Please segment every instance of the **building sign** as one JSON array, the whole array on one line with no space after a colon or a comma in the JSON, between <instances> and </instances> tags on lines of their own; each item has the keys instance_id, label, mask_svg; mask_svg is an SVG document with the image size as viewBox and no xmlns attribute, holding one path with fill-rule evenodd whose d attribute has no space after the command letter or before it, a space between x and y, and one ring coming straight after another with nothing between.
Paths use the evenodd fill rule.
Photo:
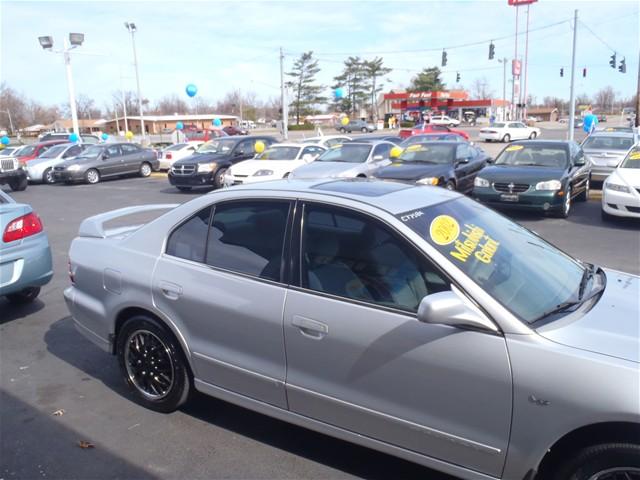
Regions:
<instances>
[{"instance_id":1,"label":"building sign","mask_svg":"<svg viewBox=\"0 0 640 480\"><path fill-rule=\"evenodd\" d=\"M512 75L515 76L520 76L521 72L521 61L516 59L512 60Z\"/></svg>"},{"instance_id":2,"label":"building sign","mask_svg":"<svg viewBox=\"0 0 640 480\"><path fill-rule=\"evenodd\" d=\"M537 2L537 0L508 0L508 5L511 6L515 6L526 5L531 4Z\"/></svg>"}]
</instances>

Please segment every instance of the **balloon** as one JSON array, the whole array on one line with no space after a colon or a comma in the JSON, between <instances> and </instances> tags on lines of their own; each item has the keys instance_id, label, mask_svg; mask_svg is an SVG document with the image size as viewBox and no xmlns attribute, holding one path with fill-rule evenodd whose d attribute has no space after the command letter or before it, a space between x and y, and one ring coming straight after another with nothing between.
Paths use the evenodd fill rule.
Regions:
<instances>
[{"instance_id":1,"label":"balloon","mask_svg":"<svg viewBox=\"0 0 640 480\"><path fill-rule=\"evenodd\" d=\"M106 141L109 137L110 136L106 133L102 133L101 135L101 139L104 141Z\"/></svg>"},{"instance_id":2,"label":"balloon","mask_svg":"<svg viewBox=\"0 0 640 480\"><path fill-rule=\"evenodd\" d=\"M79 136L75 133L71 133L69 136L68 140L73 143L78 142L79 138Z\"/></svg>"},{"instance_id":3,"label":"balloon","mask_svg":"<svg viewBox=\"0 0 640 480\"><path fill-rule=\"evenodd\" d=\"M213 123L213 125L218 127L222 125L222 123L220 119L219 118L215 118L217 119L214 119L212 123Z\"/></svg>"},{"instance_id":4,"label":"balloon","mask_svg":"<svg viewBox=\"0 0 640 480\"><path fill-rule=\"evenodd\" d=\"M258 140L255 144L255 152L258 153L262 153L265 149L265 145L263 141Z\"/></svg>"},{"instance_id":5,"label":"balloon","mask_svg":"<svg viewBox=\"0 0 640 480\"><path fill-rule=\"evenodd\" d=\"M334 97L337 99L342 99L344 96L344 92L342 88L340 87L339 87L334 90Z\"/></svg>"},{"instance_id":6,"label":"balloon","mask_svg":"<svg viewBox=\"0 0 640 480\"><path fill-rule=\"evenodd\" d=\"M125 134L125 138L129 140L131 140L134 136L133 132L131 131L127 131Z\"/></svg>"},{"instance_id":7,"label":"balloon","mask_svg":"<svg viewBox=\"0 0 640 480\"><path fill-rule=\"evenodd\" d=\"M182 130L184 127L183 123L179 121L179 122L176 123L176 129L178 130Z\"/></svg>"},{"instance_id":8,"label":"balloon","mask_svg":"<svg viewBox=\"0 0 640 480\"><path fill-rule=\"evenodd\" d=\"M341 124L344 126L348 125L350 120L349 119L349 118L345 116L341 120Z\"/></svg>"},{"instance_id":9,"label":"balloon","mask_svg":"<svg viewBox=\"0 0 640 480\"><path fill-rule=\"evenodd\" d=\"M390 158L398 158L402 154L403 150L402 148L398 146L394 146L390 151Z\"/></svg>"},{"instance_id":10,"label":"balloon","mask_svg":"<svg viewBox=\"0 0 640 480\"><path fill-rule=\"evenodd\" d=\"M187 95L192 98L193 97L197 94L198 89L197 89L196 85L192 84L188 84L185 90Z\"/></svg>"},{"instance_id":11,"label":"balloon","mask_svg":"<svg viewBox=\"0 0 640 480\"><path fill-rule=\"evenodd\" d=\"M8 145L10 142L10 140L8 136L4 136L0 139L0 143L3 145Z\"/></svg>"}]
</instances>

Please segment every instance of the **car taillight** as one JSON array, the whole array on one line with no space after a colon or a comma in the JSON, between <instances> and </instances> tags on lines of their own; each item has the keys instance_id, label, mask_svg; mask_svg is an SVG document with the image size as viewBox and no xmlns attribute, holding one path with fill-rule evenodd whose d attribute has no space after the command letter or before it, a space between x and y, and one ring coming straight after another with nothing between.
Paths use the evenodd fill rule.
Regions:
<instances>
[{"instance_id":1,"label":"car taillight","mask_svg":"<svg viewBox=\"0 0 640 480\"><path fill-rule=\"evenodd\" d=\"M170 153L165 153L165 158L170 160L171 158L172 160L172 154Z\"/></svg>"},{"instance_id":2,"label":"car taillight","mask_svg":"<svg viewBox=\"0 0 640 480\"><path fill-rule=\"evenodd\" d=\"M31 212L10 222L5 229L3 236L3 242L7 243L25 238L34 235L43 231L42 223L39 218L35 213Z\"/></svg>"}]
</instances>

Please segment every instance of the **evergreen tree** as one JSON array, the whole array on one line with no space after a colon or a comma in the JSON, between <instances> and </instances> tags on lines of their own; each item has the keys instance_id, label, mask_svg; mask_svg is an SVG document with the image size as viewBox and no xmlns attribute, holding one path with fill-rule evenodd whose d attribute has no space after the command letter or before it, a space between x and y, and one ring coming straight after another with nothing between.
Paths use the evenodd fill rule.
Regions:
<instances>
[{"instance_id":1,"label":"evergreen tree","mask_svg":"<svg viewBox=\"0 0 640 480\"><path fill-rule=\"evenodd\" d=\"M361 58L357 57L350 57L344 61L344 68L342 73L333 79L337 82L333 87L334 89L340 87L346 90L346 94L342 99L338 99L336 106L339 111L348 112L352 117L356 117L360 110L363 104L365 104L369 95L369 89L365 67L365 63Z\"/></svg>"},{"instance_id":2,"label":"evergreen tree","mask_svg":"<svg viewBox=\"0 0 640 480\"><path fill-rule=\"evenodd\" d=\"M290 104L294 112L296 119L296 123L300 123L300 117L309 114L315 113L315 105L325 102L326 98L320 95L324 87L315 84L316 80L315 77L320 70L318 66L318 61L313 58L313 51L303 53L295 62L292 71L286 74L293 79L286 84L293 90L293 100Z\"/></svg>"},{"instance_id":3,"label":"evergreen tree","mask_svg":"<svg viewBox=\"0 0 640 480\"><path fill-rule=\"evenodd\" d=\"M379 78L391 72L391 68L383 66L383 60L381 57L377 57L372 60L364 62L364 71L369 82L370 100L370 110L372 118L377 119L378 115L377 104L377 95L384 89L380 81L379 83Z\"/></svg>"},{"instance_id":4,"label":"evergreen tree","mask_svg":"<svg viewBox=\"0 0 640 480\"><path fill-rule=\"evenodd\" d=\"M422 72L418 73L415 77L412 78L410 87L407 90L415 92L422 91L440 91L446 89L446 84L440 79L441 72L438 67L431 67L429 68L424 68Z\"/></svg>"}]
</instances>

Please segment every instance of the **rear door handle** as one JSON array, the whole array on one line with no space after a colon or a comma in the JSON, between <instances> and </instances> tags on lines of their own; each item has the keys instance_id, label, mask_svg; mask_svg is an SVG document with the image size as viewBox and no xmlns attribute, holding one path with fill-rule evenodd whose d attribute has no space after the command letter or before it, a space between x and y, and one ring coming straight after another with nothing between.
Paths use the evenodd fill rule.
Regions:
<instances>
[{"instance_id":1,"label":"rear door handle","mask_svg":"<svg viewBox=\"0 0 640 480\"><path fill-rule=\"evenodd\" d=\"M318 340L324 338L328 333L329 329L327 325L321 322L303 317L302 316L294 315L291 324L299 329L301 333L305 336Z\"/></svg>"},{"instance_id":2,"label":"rear door handle","mask_svg":"<svg viewBox=\"0 0 640 480\"><path fill-rule=\"evenodd\" d=\"M176 300L182 295L183 291L181 286L170 282L162 281L160 283L160 289L163 295L168 298L172 300Z\"/></svg>"}]
</instances>

